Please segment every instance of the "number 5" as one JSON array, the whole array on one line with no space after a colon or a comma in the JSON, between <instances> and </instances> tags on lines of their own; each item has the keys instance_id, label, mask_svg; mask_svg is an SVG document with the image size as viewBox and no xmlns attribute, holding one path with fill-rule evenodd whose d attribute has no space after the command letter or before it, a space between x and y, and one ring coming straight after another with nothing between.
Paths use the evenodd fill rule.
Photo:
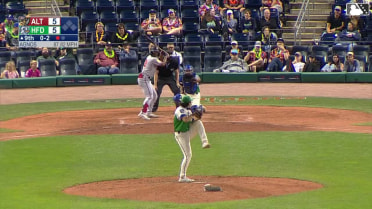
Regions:
<instances>
[{"instance_id":1,"label":"number 5","mask_svg":"<svg viewBox=\"0 0 372 209\"><path fill-rule=\"evenodd\" d=\"M56 25L57 23L56 18L53 18L53 25Z\"/></svg>"}]
</instances>

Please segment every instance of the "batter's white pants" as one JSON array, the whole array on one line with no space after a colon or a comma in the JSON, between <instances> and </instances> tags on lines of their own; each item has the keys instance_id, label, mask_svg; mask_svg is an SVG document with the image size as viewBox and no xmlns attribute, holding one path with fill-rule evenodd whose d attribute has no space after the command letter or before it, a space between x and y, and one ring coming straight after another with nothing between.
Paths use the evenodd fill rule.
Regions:
<instances>
[{"instance_id":1,"label":"batter's white pants","mask_svg":"<svg viewBox=\"0 0 372 209\"><path fill-rule=\"evenodd\" d=\"M138 84L142 89L143 92L145 96L145 99L143 103L143 107L142 112L144 113L151 112L154 104L157 99L157 93L154 87L151 82L150 78L144 77L142 78L138 78L137 80Z\"/></svg>"},{"instance_id":2,"label":"batter's white pants","mask_svg":"<svg viewBox=\"0 0 372 209\"><path fill-rule=\"evenodd\" d=\"M179 173L180 178L182 178L186 177L187 170L192 157L192 151L190 141L198 134L201 140L202 144L209 141L208 140L204 126L201 120L196 120L190 124L190 130L186 132L175 132L175 138L183 154L183 159L181 163L180 174Z\"/></svg>"}]
</instances>

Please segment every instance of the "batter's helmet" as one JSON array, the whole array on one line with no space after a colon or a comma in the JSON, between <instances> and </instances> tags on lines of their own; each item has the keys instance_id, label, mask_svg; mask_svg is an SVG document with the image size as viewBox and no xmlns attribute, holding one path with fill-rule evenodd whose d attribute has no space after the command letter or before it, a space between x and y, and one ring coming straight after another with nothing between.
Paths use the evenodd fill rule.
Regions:
<instances>
[{"instance_id":1,"label":"batter's helmet","mask_svg":"<svg viewBox=\"0 0 372 209\"><path fill-rule=\"evenodd\" d=\"M154 57L155 57L159 56L160 52L158 48L156 47L154 47L150 49L150 55Z\"/></svg>"}]
</instances>

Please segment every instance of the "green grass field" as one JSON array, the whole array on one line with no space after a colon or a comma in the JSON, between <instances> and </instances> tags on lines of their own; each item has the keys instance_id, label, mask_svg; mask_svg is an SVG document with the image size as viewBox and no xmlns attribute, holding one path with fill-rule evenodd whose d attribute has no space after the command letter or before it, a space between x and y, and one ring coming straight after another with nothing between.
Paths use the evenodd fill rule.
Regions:
<instances>
[{"instance_id":1,"label":"green grass field","mask_svg":"<svg viewBox=\"0 0 372 209\"><path fill-rule=\"evenodd\" d=\"M130 208L147 209L181 208L188 209L204 208L219 209L234 208L265 209L271 208L280 209L366 209L372 207L372 183L371 179L372 167L372 139L371 134L331 132L322 132L255 132L233 133L207 133L214 148L207 150L193 149L193 157L187 174L191 175L284 177L317 182L324 185L323 189L300 193L274 197L203 204L186 204L143 202L138 201L84 197L67 195L62 192L63 189L73 185L96 181L161 176L177 176L180 162L182 156L172 134L144 135L124 135L64 136L46 137L0 142L0 208L9 209L28 208L46 209L55 208L88 209L95 208ZM372 113L372 101L365 99L335 99L327 98L281 99L273 98L259 99L247 97L239 102L219 97L210 102L204 101L206 105L219 105L223 104L322 107L356 110ZM130 107L138 106L141 100L116 100L69 102L23 104L6 106L9 111L0 114L0 121L39 113L72 110ZM168 99L162 99L162 105L172 105ZM200 147L200 141L193 140L193 147ZM13 131L2 129L3 132ZM361 124L371 126L371 123Z\"/></svg>"}]
</instances>

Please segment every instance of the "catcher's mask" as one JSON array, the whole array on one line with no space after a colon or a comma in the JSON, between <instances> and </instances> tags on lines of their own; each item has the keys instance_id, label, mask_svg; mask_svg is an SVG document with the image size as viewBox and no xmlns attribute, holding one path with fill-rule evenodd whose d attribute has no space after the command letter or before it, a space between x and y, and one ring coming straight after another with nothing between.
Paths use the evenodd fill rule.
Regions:
<instances>
[{"instance_id":1,"label":"catcher's mask","mask_svg":"<svg viewBox=\"0 0 372 209\"><path fill-rule=\"evenodd\" d=\"M186 65L184 69L185 72L192 72L193 70L193 66L191 65Z\"/></svg>"}]
</instances>

